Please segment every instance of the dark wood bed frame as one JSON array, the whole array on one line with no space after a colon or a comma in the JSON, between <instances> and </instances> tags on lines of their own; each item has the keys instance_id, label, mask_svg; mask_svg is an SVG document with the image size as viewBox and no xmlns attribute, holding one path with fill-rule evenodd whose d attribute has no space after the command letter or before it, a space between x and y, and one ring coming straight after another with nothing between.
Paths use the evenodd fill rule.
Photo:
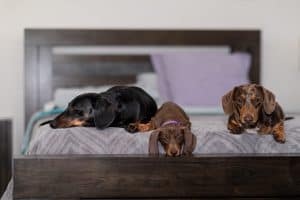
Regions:
<instances>
[{"instance_id":1,"label":"dark wood bed frame","mask_svg":"<svg viewBox=\"0 0 300 200\"><path fill-rule=\"evenodd\" d=\"M300 194L300 159L299 154L220 154L218 155L195 155L191 157L169 158L163 156L155 157L144 155L88 155L52 156L48 155L26 156L19 156L14 159L14 199L38 198L49 199L189 199L209 198L222 199L258 198L262 199L297 198ZM117 55L112 56L90 55L54 55L52 49L57 46L111 46L115 45L138 46L227 46L233 51L244 51L251 54L252 60L249 76L252 83L260 83L260 31L254 30L70 30L26 29L25 34L25 120L27 122L33 113L41 108L44 103L52 99L54 88L62 87L81 86L89 84L98 85L109 83L130 83L135 81L135 77L138 73L152 70L148 55L131 56ZM126 66L133 66L126 73L118 68L107 70L106 65L111 62ZM81 70L83 65L86 70ZM143 66L139 68L134 66Z\"/></svg>"}]
</instances>

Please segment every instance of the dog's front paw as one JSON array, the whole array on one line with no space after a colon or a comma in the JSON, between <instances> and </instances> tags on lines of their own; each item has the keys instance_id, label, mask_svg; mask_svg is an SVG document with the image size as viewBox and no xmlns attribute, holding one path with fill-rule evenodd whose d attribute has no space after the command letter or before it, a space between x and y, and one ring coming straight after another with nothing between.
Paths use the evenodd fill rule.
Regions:
<instances>
[{"instance_id":1,"label":"dog's front paw","mask_svg":"<svg viewBox=\"0 0 300 200\"><path fill-rule=\"evenodd\" d=\"M285 135L283 122L281 122L277 124L273 127L273 135L275 140L280 143L285 143L286 139L285 140Z\"/></svg>"},{"instance_id":2,"label":"dog's front paw","mask_svg":"<svg viewBox=\"0 0 300 200\"><path fill-rule=\"evenodd\" d=\"M127 132L131 133L135 133L139 131L138 126L138 124L136 123L131 123L125 128Z\"/></svg>"},{"instance_id":3,"label":"dog's front paw","mask_svg":"<svg viewBox=\"0 0 300 200\"><path fill-rule=\"evenodd\" d=\"M285 135L283 134L273 134L274 139L278 142L281 143L285 143L286 142Z\"/></svg>"},{"instance_id":4,"label":"dog's front paw","mask_svg":"<svg viewBox=\"0 0 300 200\"><path fill-rule=\"evenodd\" d=\"M229 128L230 133L235 134L243 134L241 133L245 130L241 127L236 127L238 128L230 129Z\"/></svg>"},{"instance_id":5,"label":"dog's front paw","mask_svg":"<svg viewBox=\"0 0 300 200\"><path fill-rule=\"evenodd\" d=\"M228 124L228 127L227 127L230 132L230 133L235 134L241 134L244 130L244 128L240 126L236 126L235 124Z\"/></svg>"},{"instance_id":6,"label":"dog's front paw","mask_svg":"<svg viewBox=\"0 0 300 200\"><path fill-rule=\"evenodd\" d=\"M281 137L277 136L274 135L274 139L278 142L281 143L285 143L286 141L285 137Z\"/></svg>"},{"instance_id":7,"label":"dog's front paw","mask_svg":"<svg viewBox=\"0 0 300 200\"><path fill-rule=\"evenodd\" d=\"M260 129L256 132L261 135L271 134L272 132L272 128L267 126L262 126L258 128Z\"/></svg>"},{"instance_id":8,"label":"dog's front paw","mask_svg":"<svg viewBox=\"0 0 300 200\"><path fill-rule=\"evenodd\" d=\"M227 127L230 132L230 133L235 134L241 134L244 130L244 129L240 123L235 120L231 118L230 117L227 125Z\"/></svg>"}]
</instances>

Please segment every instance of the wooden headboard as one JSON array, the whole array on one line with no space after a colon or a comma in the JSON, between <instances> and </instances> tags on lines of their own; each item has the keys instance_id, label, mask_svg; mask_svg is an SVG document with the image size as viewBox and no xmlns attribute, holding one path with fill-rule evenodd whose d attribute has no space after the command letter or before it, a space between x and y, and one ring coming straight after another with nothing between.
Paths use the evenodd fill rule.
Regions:
<instances>
[{"instance_id":1,"label":"wooden headboard","mask_svg":"<svg viewBox=\"0 0 300 200\"><path fill-rule=\"evenodd\" d=\"M55 48L61 46L66 47L81 46L171 46L228 46L232 52L237 51L244 51L251 54L252 60L249 76L250 81L254 83L260 83L260 31L256 30L148 30L89 30L67 29L25 29L25 99L25 125L28 122L32 114L41 109L46 102L52 100L55 89L61 87L70 87L91 85L95 86L107 84L125 84L134 82L137 73L153 71L149 57L150 56L141 54L137 56L123 55L61 55L53 53Z\"/></svg>"}]
</instances>

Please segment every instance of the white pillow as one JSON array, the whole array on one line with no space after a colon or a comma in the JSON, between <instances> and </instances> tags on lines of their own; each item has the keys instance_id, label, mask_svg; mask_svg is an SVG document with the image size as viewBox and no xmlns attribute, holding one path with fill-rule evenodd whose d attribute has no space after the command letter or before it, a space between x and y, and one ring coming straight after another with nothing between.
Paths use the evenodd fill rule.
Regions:
<instances>
[{"instance_id":1,"label":"white pillow","mask_svg":"<svg viewBox=\"0 0 300 200\"><path fill-rule=\"evenodd\" d=\"M158 76L156 73L150 72L148 73L144 73L137 75L137 81L135 85L135 86L143 88L146 92L152 96L157 102L160 102L160 98L158 86Z\"/></svg>"}]
</instances>

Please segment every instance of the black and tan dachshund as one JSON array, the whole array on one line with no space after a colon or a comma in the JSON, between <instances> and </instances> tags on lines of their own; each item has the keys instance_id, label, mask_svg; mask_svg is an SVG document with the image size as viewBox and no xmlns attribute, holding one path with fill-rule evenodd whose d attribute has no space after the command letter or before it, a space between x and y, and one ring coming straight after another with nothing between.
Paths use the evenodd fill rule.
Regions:
<instances>
[{"instance_id":1,"label":"black and tan dachshund","mask_svg":"<svg viewBox=\"0 0 300 200\"><path fill-rule=\"evenodd\" d=\"M259 85L255 84L246 84L235 87L225 95L223 96L222 101L223 108L225 113L229 115L227 127L231 133L236 134L240 134L246 129L259 127L258 134L272 134L275 140L280 143L284 143L286 139L285 136L284 125L284 121L293 118L293 117L284 118L284 114L282 109L275 99L275 95L270 91Z\"/></svg>"},{"instance_id":2,"label":"black and tan dachshund","mask_svg":"<svg viewBox=\"0 0 300 200\"><path fill-rule=\"evenodd\" d=\"M129 124L138 122L145 123L149 122L155 114L157 110L157 105L153 98L142 89L134 86L114 86L105 92L97 94L98 93L87 93L78 96L71 101L65 111L59 115L53 120L49 121L51 128L64 128L81 126L90 127L95 127L99 129L103 129L107 127L119 127L127 129Z\"/></svg>"}]
</instances>

